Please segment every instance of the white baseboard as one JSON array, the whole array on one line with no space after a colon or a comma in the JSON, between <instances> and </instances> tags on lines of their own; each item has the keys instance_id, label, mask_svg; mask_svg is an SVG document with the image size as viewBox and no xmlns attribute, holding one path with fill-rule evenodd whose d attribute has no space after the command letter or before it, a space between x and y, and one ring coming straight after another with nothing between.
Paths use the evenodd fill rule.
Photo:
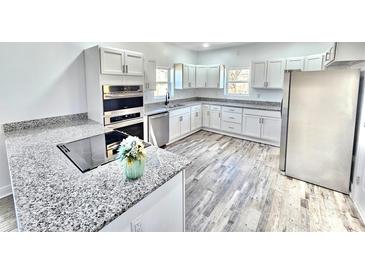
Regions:
<instances>
[{"instance_id":1,"label":"white baseboard","mask_svg":"<svg viewBox=\"0 0 365 274\"><path fill-rule=\"evenodd\" d=\"M10 195L12 194L12 189L10 183L9 185L1 187L0 188L0 199Z\"/></svg>"},{"instance_id":2,"label":"white baseboard","mask_svg":"<svg viewBox=\"0 0 365 274\"><path fill-rule=\"evenodd\" d=\"M357 211L360 216L361 220L363 223L364 225L365 223L365 212L363 212L362 208L359 206L358 206L357 202L353 199L352 194L351 192L350 194L351 200L353 201L353 205L354 204Z\"/></svg>"}]
</instances>

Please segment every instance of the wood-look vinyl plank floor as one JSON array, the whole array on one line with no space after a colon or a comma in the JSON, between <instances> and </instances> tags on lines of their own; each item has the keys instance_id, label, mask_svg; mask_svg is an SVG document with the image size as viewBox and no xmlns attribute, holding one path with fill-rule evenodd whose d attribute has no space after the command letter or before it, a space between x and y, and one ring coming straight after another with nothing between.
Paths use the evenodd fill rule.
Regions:
<instances>
[{"instance_id":1,"label":"wood-look vinyl plank floor","mask_svg":"<svg viewBox=\"0 0 365 274\"><path fill-rule=\"evenodd\" d=\"M166 147L169 151L185 156L193 161L186 171L186 231L287 231L298 232L341 231L365 231L365 227L360 218L349 196L298 180L284 176L279 172L279 148L204 131L200 131Z\"/></svg>"}]
</instances>

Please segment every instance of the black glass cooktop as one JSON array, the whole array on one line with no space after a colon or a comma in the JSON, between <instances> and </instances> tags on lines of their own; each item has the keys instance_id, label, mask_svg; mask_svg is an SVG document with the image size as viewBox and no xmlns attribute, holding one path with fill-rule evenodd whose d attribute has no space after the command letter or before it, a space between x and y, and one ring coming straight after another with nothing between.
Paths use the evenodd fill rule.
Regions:
<instances>
[{"instance_id":1,"label":"black glass cooktop","mask_svg":"<svg viewBox=\"0 0 365 274\"><path fill-rule=\"evenodd\" d=\"M110 162L116 159L120 142L127 138L129 136L127 134L117 131L112 131L106 133L70 142L57 145L57 146L78 168L83 173ZM151 145L149 143L143 142L146 148Z\"/></svg>"}]
</instances>

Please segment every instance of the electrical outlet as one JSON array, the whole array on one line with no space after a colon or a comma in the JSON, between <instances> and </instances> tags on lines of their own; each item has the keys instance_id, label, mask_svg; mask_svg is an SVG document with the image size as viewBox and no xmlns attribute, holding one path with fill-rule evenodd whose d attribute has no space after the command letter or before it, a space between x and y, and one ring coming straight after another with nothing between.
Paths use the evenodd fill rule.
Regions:
<instances>
[{"instance_id":1,"label":"electrical outlet","mask_svg":"<svg viewBox=\"0 0 365 274\"><path fill-rule=\"evenodd\" d=\"M139 216L138 218L137 218L133 221L131 223L132 231L135 232L143 232L143 229L141 219Z\"/></svg>"}]
</instances>

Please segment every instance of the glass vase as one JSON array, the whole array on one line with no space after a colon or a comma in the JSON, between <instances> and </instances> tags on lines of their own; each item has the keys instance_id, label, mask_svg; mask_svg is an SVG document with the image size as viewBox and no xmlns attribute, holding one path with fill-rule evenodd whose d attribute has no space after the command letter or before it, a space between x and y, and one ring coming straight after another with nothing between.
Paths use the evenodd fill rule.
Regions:
<instances>
[{"instance_id":1,"label":"glass vase","mask_svg":"<svg viewBox=\"0 0 365 274\"><path fill-rule=\"evenodd\" d=\"M125 158L122 162L122 165L124 169L125 174L128 179L134 180L140 178L144 173L145 163L145 159L141 160L137 160L129 161L126 159Z\"/></svg>"}]
</instances>

